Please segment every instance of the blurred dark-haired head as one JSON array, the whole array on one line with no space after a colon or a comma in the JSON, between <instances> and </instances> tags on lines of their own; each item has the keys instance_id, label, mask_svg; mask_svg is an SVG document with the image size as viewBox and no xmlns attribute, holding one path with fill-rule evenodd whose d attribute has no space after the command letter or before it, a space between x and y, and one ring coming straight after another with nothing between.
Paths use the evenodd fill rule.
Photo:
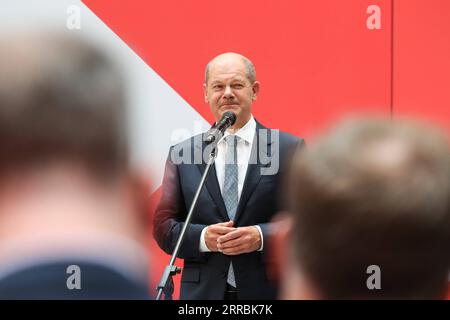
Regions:
<instances>
[{"instance_id":1,"label":"blurred dark-haired head","mask_svg":"<svg viewBox=\"0 0 450 320\"><path fill-rule=\"evenodd\" d=\"M132 173L128 165L128 151L124 86L115 65L95 46L68 34L34 33L22 34L14 33L14 37L0 39L0 277L0 299L144 299L148 297L148 262L145 248L147 237L144 186ZM83 290L68 290L66 268L72 264L82 270Z\"/></svg>"},{"instance_id":2,"label":"blurred dark-haired head","mask_svg":"<svg viewBox=\"0 0 450 320\"><path fill-rule=\"evenodd\" d=\"M444 136L431 127L409 121L363 118L346 121L340 124L295 158L289 182L289 209L294 222L292 254L303 277L319 298L437 298L445 296L450 261L450 154L448 142ZM369 290L367 280L371 274L366 271L370 265L379 266L381 273L381 289Z\"/></svg>"},{"instance_id":3,"label":"blurred dark-haired head","mask_svg":"<svg viewBox=\"0 0 450 320\"><path fill-rule=\"evenodd\" d=\"M103 54L92 46L78 39L61 35L38 34L15 34L14 38L0 39L0 71L0 175L6 174L11 170L44 166L56 162L66 162L79 164L98 176L109 177L126 165L126 153L124 95L120 78L114 67Z\"/></svg>"}]
</instances>

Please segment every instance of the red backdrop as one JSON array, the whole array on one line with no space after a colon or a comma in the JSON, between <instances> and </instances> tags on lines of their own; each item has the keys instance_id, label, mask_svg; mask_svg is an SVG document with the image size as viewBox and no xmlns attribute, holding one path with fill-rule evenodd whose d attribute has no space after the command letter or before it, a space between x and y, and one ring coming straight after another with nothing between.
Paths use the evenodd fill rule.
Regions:
<instances>
[{"instance_id":1,"label":"red backdrop","mask_svg":"<svg viewBox=\"0 0 450 320\"><path fill-rule=\"evenodd\" d=\"M436 120L448 130L450 126L450 89L450 2L445 0L357 0L347 1L325 0L306 1L300 0L230 0L226 1L196 0L132 0L118 2L107 0L83 0L85 4L97 15L139 55L204 118L211 122L212 117L203 100L202 84L206 62L219 53L233 51L244 54L254 62L261 85L261 93L254 109L255 117L267 126L284 130L309 139L331 122L344 115L358 111L372 111L387 114L413 114ZM370 4L380 7L381 29L370 30L365 24L371 13L366 12ZM154 282L159 277L168 257L160 252L153 242L151 250L156 256L153 266ZM158 199L158 192L153 198Z\"/></svg>"}]
</instances>

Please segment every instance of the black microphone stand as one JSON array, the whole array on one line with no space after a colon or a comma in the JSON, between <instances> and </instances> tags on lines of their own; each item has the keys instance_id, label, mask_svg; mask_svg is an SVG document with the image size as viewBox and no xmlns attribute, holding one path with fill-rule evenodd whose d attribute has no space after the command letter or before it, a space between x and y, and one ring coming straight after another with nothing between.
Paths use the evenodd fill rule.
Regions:
<instances>
[{"instance_id":1,"label":"black microphone stand","mask_svg":"<svg viewBox=\"0 0 450 320\"><path fill-rule=\"evenodd\" d=\"M157 287L157 295L156 300L160 300L163 292L165 300L172 300L172 296L174 289L174 285L172 277L177 274L181 272L181 268L174 266L175 261L178 255L180 248L185 236L186 231L189 225L199 197L205 183L206 179L211 167L215 161L216 155L216 146L219 139L217 137L214 142L216 143L211 150L207 163L207 165L203 174L187 216L182 229L179 236L169 264L165 268L159 283Z\"/></svg>"}]
</instances>

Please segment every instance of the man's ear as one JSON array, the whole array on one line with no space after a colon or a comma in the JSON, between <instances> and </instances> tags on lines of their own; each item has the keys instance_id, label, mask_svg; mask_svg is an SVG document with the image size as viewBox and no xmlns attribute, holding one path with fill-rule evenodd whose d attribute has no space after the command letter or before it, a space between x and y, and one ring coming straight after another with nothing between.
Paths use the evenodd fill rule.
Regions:
<instances>
[{"instance_id":1,"label":"man's ear","mask_svg":"<svg viewBox=\"0 0 450 320\"><path fill-rule=\"evenodd\" d=\"M256 100L259 93L260 87L260 83L259 81L255 81L252 86L252 94L253 92L252 100Z\"/></svg>"},{"instance_id":2,"label":"man's ear","mask_svg":"<svg viewBox=\"0 0 450 320\"><path fill-rule=\"evenodd\" d=\"M293 214L288 212L280 212L273 222L277 224L276 235L273 245L276 249L280 265L279 270L280 292L279 299L286 300L311 300L320 299L321 297L316 288L308 278L304 272L298 260L295 241L295 223Z\"/></svg>"},{"instance_id":3,"label":"man's ear","mask_svg":"<svg viewBox=\"0 0 450 320\"><path fill-rule=\"evenodd\" d=\"M203 85L204 95L204 97L205 103L209 103L209 101L207 95L207 86L205 82Z\"/></svg>"},{"instance_id":4,"label":"man's ear","mask_svg":"<svg viewBox=\"0 0 450 320\"><path fill-rule=\"evenodd\" d=\"M268 267L268 271L269 277L276 281L280 281L282 276L283 271L283 265L288 258L287 245L290 240L290 235L292 227L292 219L290 215L286 212L279 212L272 218L270 226L271 232L270 241L268 246L267 251L272 258L270 259L272 263Z\"/></svg>"},{"instance_id":5,"label":"man's ear","mask_svg":"<svg viewBox=\"0 0 450 320\"><path fill-rule=\"evenodd\" d=\"M145 235L148 234L148 230L152 230L153 227L149 212L153 212L156 208L155 196L149 197L151 184L152 186L151 180L147 173L134 169L132 170L128 170L125 175L123 181L124 194L129 210L127 213L127 219L132 221L136 227L136 235L145 238Z\"/></svg>"}]
</instances>

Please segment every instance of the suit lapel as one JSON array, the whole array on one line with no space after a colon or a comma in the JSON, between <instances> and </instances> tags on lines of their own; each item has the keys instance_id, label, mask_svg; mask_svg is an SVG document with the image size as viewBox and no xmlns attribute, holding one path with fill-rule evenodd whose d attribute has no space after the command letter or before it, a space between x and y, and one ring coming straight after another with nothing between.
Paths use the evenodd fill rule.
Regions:
<instances>
[{"instance_id":1,"label":"suit lapel","mask_svg":"<svg viewBox=\"0 0 450 320\"><path fill-rule=\"evenodd\" d=\"M219 209L221 215L224 220L222 221L228 221L229 219L223 199L221 193L216 172L215 165L212 166L208 175L205 182L205 186L209 193L211 197ZM195 144L194 148L197 148L196 152L203 152L206 146L202 138L202 142ZM206 169L206 164L203 160L200 164L196 164L201 174L203 174Z\"/></svg>"},{"instance_id":2,"label":"suit lapel","mask_svg":"<svg viewBox=\"0 0 450 320\"><path fill-rule=\"evenodd\" d=\"M259 152L263 152L266 157L271 143L271 139L267 139L266 133L270 131L261 125L256 121L256 129L255 136L253 141L249 164L248 165L246 175L244 182L243 188L237 209L236 214L236 221L239 219L246 205L248 200L254 191L259 182L261 178L261 170L263 167L270 166L270 162L265 164L261 163L259 155ZM259 129L264 129L268 131L262 134ZM259 147L263 147L262 149Z\"/></svg>"}]
</instances>

